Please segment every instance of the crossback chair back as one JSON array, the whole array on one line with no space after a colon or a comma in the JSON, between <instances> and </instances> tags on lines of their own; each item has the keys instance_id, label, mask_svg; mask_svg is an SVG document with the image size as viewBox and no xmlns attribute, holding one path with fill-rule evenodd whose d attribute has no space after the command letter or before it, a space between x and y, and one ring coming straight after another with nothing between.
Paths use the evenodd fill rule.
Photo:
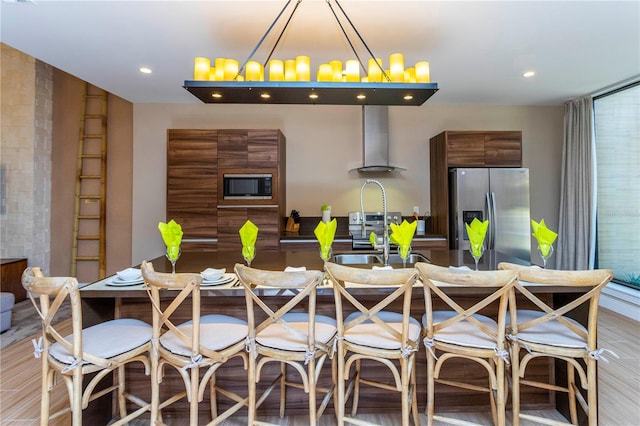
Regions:
<instances>
[{"instance_id":1,"label":"crossback chair back","mask_svg":"<svg viewBox=\"0 0 640 426\"><path fill-rule=\"evenodd\" d=\"M513 386L514 424L518 425L521 418L539 421L536 416L520 413L520 384L568 393L569 399L569 408L571 419L574 424L578 421L576 400L589 417L589 424L596 425L597 418L596 361L603 358L604 349L597 346L597 322L600 292L613 278L612 271L605 269L576 271L543 269L536 266L530 267L504 262L499 264L500 269L516 271L519 276L511 299L509 334L514 362L512 377ZM567 363L567 386L561 386L525 379L526 368L531 360L540 357L551 357L563 360ZM561 286L578 296L568 298L565 302L546 303L531 290L540 286ZM536 309L518 309L516 301L517 294L523 296L534 305ZM579 375L582 388L587 390L587 400L581 394L575 381L575 371ZM586 309L586 320L583 325L572 317L583 317ZM525 352L520 356L522 348ZM549 424L564 424L559 422Z\"/></svg>"},{"instance_id":2,"label":"crossback chair back","mask_svg":"<svg viewBox=\"0 0 640 426\"><path fill-rule=\"evenodd\" d=\"M142 273L152 306L153 328L153 353L152 364L155 368L152 393L152 419L161 420L161 409L185 397L190 402L190 424L198 424L198 405L202 400L209 384L212 421L208 425L220 424L238 410L247 405L247 399L220 387L215 382L215 372L219 367L230 359L237 356L242 357L246 368L246 356L243 351L247 328L245 321L221 315L213 315L201 316L201 300L200 287L202 283L202 275L192 273L170 273L156 272L151 262L143 261L141 267ZM159 384L162 380L166 366L172 366L181 377L185 385L185 389L160 402L160 393ZM180 307L190 300L191 305L190 321L176 325L175 318L179 317ZM217 412L216 393L222 394L236 403L222 413ZM223 337L226 326L228 334ZM201 370L205 373L200 377Z\"/></svg>"},{"instance_id":3,"label":"crossback chair back","mask_svg":"<svg viewBox=\"0 0 640 426\"><path fill-rule=\"evenodd\" d=\"M451 359L465 359L473 361L485 368L488 374L488 387L483 390L489 393L492 413L495 424L505 424L505 401L506 397L505 376L505 364L509 363L505 334L505 326L509 298L513 287L516 283L516 273L511 271L474 271L466 269L450 268L424 263L416 263L415 266L419 272L424 285L425 315L423 319L425 348L427 352L427 403L426 412L429 425L435 420L448 422L452 419L435 415L434 395L436 382L468 390L480 390L478 386L459 381L439 379L440 372L445 362ZM465 293L455 290L467 287L486 289L486 296L469 306L461 301ZM445 310L434 310L436 300L444 302ZM484 315L488 311L494 312L491 316Z\"/></svg>"},{"instance_id":4,"label":"crossback chair back","mask_svg":"<svg viewBox=\"0 0 640 426\"><path fill-rule=\"evenodd\" d=\"M42 322L42 333L38 340L33 339L35 358L42 358L42 379L41 424L48 424L49 421L71 411L73 425L82 425L82 410L88 407L89 402L117 390L120 419L113 423L117 425L125 424L150 409L150 405L125 391L124 365L131 362L140 362L144 365L146 374L150 375L150 364L148 354L151 338L151 327L139 320L123 319L108 321L83 330L82 321L81 300L77 278L72 277L45 277L39 267L29 267L23 272L22 283ZM50 391L53 387L56 375L62 377L66 384L69 396L69 407L50 414ZM67 300L71 309L72 334L64 337L59 330L60 323L58 313ZM94 393L96 387L102 379L111 374L115 370L118 374L113 385ZM134 401L139 407L136 411L126 414L126 400ZM92 373L96 373L87 383L83 388L83 376ZM121 337L131 338L122 342Z\"/></svg>"},{"instance_id":5,"label":"crossback chair back","mask_svg":"<svg viewBox=\"0 0 640 426\"><path fill-rule=\"evenodd\" d=\"M401 393L402 405L402 423L409 425L411 412L414 424L419 424L415 388L415 354L418 348L420 333L420 324L410 316L412 291L418 275L414 268L382 270L365 269L325 262L325 270L333 285L338 331L337 344L338 366L338 422L341 426L346 421L365 425L362 420L356 418L361 383L382 389L395 390ZM381 363L389 369L393 377L394 385L390 386L379 378L369 380L362 377L361 361L366 359ZM366 301L350 288L362 286L388 290L373 302ZM353 392L353 399L351 417L345 415L345 405ZM352 364L355 368L352 378L349 374ZM345 381L350 382L345 390ZM400 366L391 361L396 359Z\"/></svg>"},{"instance_id":6,"label":"crossback chair back","mask_svg":"<svg viewBox=\"0 0 640 426\"><path fill-rule=\"evenodd\" d=\"M325 362L332 353L333 340L336 330L334 318L316 314L316 299L317 287L322 281L324 274L320 271L271 271L252 268L237 263L234 269L245 292L249 330L246 348L249 352L250 411L249 420L251 425L256 420L256 410L278 384L280 385L280 417L284 417L286 386L291 386L303 389L309 395L309 412L310 424L316 424L333 395L333 383L329 386L318 386L319 373ZM281 372L258 399L255 385L259 382L263 367L270 362L278 362L281 366ZM287 377L286 365L291 366L300 376L301 382L290 381ZM266 290L277 290L279 298L275 298L260 294ZM324 396L319 408L315 397L317 391L323 392Z\"/></svg>"}]
</instances>

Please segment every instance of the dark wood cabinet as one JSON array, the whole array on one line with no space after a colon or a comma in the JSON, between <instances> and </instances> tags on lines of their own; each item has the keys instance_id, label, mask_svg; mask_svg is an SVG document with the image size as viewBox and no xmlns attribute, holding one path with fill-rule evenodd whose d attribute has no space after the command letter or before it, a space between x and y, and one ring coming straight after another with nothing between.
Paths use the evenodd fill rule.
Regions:
<instances>
[{"instance_id":1,"label":"dark wood cabinet","mask_svg":"<svg viewBox=\"0 0 640 426\"><path fill-rule=\"evenodd\" d=\"M265 169L272 168L277 168L282 159L280 149L283 143L284 135L278 130L218 130L218 165L220 169L251 168Z\"/></svg>"},{"instance_id":2,"label":"dark wood cabinet","mask_svg":"<svg viewBox=\"0 0 640 426\"><path fill-rule=\"evenodd\" d=\"M286 174L285 138L280 130L268 130L253 129L249 130L220 130L218 134L218 185L221 189L218 194L218 250L239 250L241 246L238 230L249 219L259 227L257 249L276 250L280 249L280 236L283 229L282 219L286 206L285 172ZM272 175L272 198L268 200L225 200L223 192L223 177L225 173L266 173Z\"/></svg>"},{"instance_id":3,"label":"dark wood cabinet","mask_svg":"<svg viewBox=\"0 0 640 426\"><path fill-rule=\"evenodd\" d=\"M172 219L181 224L184 234L183 250L220 250L240 247L238 230L248 218L260 227L258 249L278 249L282 219L286 203L285 174L285 137L280 130L240 129L169 129L167 135L167 187L166 220ZM222 177L224 173L270 173L273 177L273 198L269 200L224 200L223 195Z\"/></svg>"},{"instance_id":4,"label":"dark wood cabinet","mask_svg":"<svg viewBox=\"0 0 640 426\"><path fill-rule=\"evenodd\" d=\"M449 247L449 169L457 167L522 167L522 131L445 131L430 139L430 192L431 214L431 232L440 235L445 235L447 239L446 247Z\"/></svg>"},{"instance_id":5,"label":"dark wood cabinet","mask_svg":"<svg viewBox=\"0 0 640 426\"><path fill-rule=\"evenodd\" d=\"M445 159L448 167L522 167L522 135L520 131L446 131L431 139L431 144L442 144L444 149L439 151L445 154Z\"/></svg>"},{"instance_id":6,"label":"dark wood cabinet","mask_svg":"<svg viewBox=\"0 0 640 426\"><path fill-rule=\"evenodd\" d=\"M239 234L239 230L247 220L251 220L259 229L256 244L256 250L279 250L280 246L280 210L277 206L249 207L226 207L218 209L218 250L221 251L235 250L240 251L242 246Z\"/></svg>"},{"instance_id":7,"label":"dark wood cabinet","mask_svg":"<svg viewBox=\"0 0 640 426\"><path fill-rule=\"evenodd\" d=\"M184 239L214 239L217 234L217 189L218 185L217 150L217 130L169 129L167 137L167 193L166 212L167 220L173 219L181 225L184 233Z\"/></svg>"},{"instance_id":8,"label":"dark wood cabinet","mask_svg":"<svg viewBox=\"0 0 640 426\"><path fill-rule=\"evenodd\" d=\"M0 276L0 290L3 292L13 293L15 297L15 303L21 302L27 298L27 294L22 284L21 278L24 271L28 267L28 262L26 258L4 258L0 260L1 265Z\"/></svg>"}]
</instances>

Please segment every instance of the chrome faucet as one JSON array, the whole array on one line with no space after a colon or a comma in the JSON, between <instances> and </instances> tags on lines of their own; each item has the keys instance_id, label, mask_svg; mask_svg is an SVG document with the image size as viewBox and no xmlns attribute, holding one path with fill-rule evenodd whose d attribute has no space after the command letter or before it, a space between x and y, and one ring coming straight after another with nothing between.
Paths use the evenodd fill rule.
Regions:
<instances>
[{"instance_id":1,"label":"chrome faucet","mask_svg":"<svg viewBox=\"0 0 640 426\"><path fill-rule=\"evenodd\" d=\"M363 192L366 185L372 183L378 185L382 192L383 212L384 215L383 220L383 224L382 247L377 242L377 237L374 245L374 249L378 250L382 248L384 265L389 266L389 254L390 248L388 227L387 212L386 192L381 182L375 179L367 179L361 188L360 195L361 215L362 219L363 235L366 228L366 222L364 213L363 198Z\"/></svg>"}]
</instances>

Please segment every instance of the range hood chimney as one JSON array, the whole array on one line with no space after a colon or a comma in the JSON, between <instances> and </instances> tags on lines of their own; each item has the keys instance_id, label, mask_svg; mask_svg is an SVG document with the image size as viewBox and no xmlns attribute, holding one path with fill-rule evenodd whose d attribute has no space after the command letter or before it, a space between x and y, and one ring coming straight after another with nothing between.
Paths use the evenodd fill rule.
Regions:
<instances>
[{"instance_id":1,"label":"range hood chimney","mask_svg":"<svg viewBox=\"0 0 640 426\"><path fill-rule=\"evenodd\" d=\"M389 165L389 153L388 106L375 106L363 106L362 110L363 158L363 166L356 169L360 173L388 172L405 169Z\"/></svg>"}]
</instances>

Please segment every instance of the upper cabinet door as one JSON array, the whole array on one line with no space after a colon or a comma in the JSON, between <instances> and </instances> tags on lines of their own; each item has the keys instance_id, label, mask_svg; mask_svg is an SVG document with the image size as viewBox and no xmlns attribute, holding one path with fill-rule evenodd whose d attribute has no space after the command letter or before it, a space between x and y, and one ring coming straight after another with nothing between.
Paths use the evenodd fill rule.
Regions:
<instances>
[{"instance_id":1,"label":"upper cabinet door","mask_svg":"<svg viewBox=\"0 0 640 426\"><path fill-rule=\"evenodd\" d=\"M506 131L504 132L494 132L485 134L485 165L489 167L522 167L522 133L519 131Z\"/></svg>"},{"instance_id":2,"label":"upper cabinet door","mask_svg":"<svg viewBox=\"0 0 640 426\"><path fill-rule=\"evenodd\" d=\"M451 167L485 167L485 135L478 132L449 132L446 140L448 164Z\"/></svg>"},{"instance_id":3,"label":"upper cabinet door","mask_svg":"<svg viewBox=\"0 0 640 426\"><path fill-rule=\"evenodd\" d=\"M277 130L248 130L247 156L248 166L254 168L277 168L279 163L280 147L279 139L282 134Z\"/></svg>"},{"instance_id":4,"label":"upper cabinet door","mask_svg":"<svg viewBox=\"0 0 640 426\"><path fill-rule=\"evenodd\" d=\"M227 168L248 168L248 134L247 130L218 130L218 166L220 169Z\"/></svg>"}]
</instances>

